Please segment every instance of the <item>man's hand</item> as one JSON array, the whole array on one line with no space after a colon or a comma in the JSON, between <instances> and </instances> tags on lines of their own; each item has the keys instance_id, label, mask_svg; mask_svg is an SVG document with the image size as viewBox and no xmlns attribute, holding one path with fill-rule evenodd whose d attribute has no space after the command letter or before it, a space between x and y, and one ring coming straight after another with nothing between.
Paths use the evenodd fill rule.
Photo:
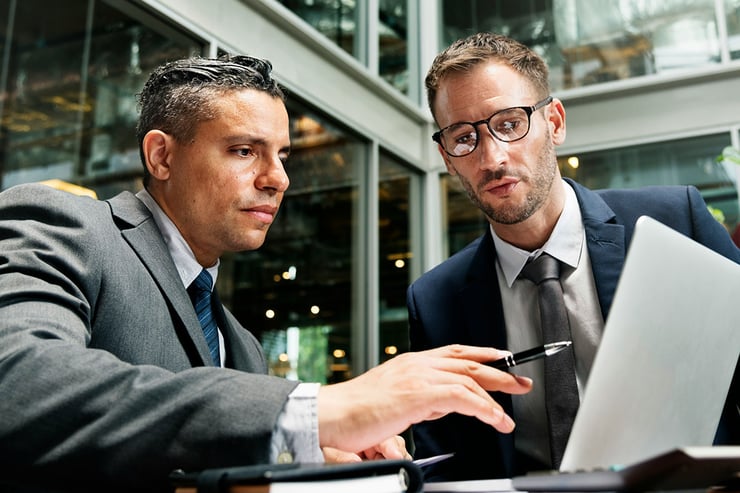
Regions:
<instances>
[{"instance_id":1,"label":"man's hand","mask_svg":"<svg viewBox=\"0 0 740 493\"><path fill-rule=\"evenodd\" d=\"M402 354L349 381L321 387L318 396L319 434L320 445L358 454L377 451L386 440L418 422L437 419L452 412L473 416L505 433L511 432L514 427L513 421L491 397L488 391L498 391L521 395L531 390L532 380L488 367L483 363L499 359L509 353L491 348L451 345L426 351Z\"/></svg>"},{"instance_id":2,"label":"man's hand","mask_svg":"<svg viewBox=\"0 0 740 493\"><path fill-rule=\"evenodd\" d=\"M369 449L357 453L347 452L337 449L325 446L322 450L327 463L335 463L358 462L365 460L388 459L405 459L409 460L412 458L406 448L404 438L398 435L388 439Z\"/></svg>"}]
</instances>

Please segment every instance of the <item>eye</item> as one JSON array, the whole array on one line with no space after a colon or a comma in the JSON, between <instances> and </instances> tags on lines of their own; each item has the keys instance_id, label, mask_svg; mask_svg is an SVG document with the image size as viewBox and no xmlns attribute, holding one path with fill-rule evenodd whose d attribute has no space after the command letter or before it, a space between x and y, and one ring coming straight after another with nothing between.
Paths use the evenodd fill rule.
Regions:
<instances>
[{"instance_id":1,"label":"eye","mask_svg":"<svg viewBox=\"0 0 740 493\"><path fill-rule=\"evenodd\" d=\"M503 134L511 133L515 132L520 123L519 121L513 120L508 120L506 121L498 122L496 129L499 132Z\"/></svg>"},{"instance_id":2,"label":"eye","mask_svg":"<svg viewBox=\"0 0 740 493\"><path fill-rule=\"evenodd\" d=\"M449 128L445 133L445 139L455 144L467 145L475 142L477 137L476 136L475 128L470 125L458 125Z\"/></svg>"},{"instance_id":3,"label":"eye","mask_svg":"<svg viewBox=\"0 0 740 493\"><path fill-rule=\"evenodd\" d=\"M527 114L519 109L513 109L508 111L504 111L496 115L490 122L491 129L496 133L503 136L512 135L517 135L524 130L526 130L527 124Z\"/></svg>"},{"instance_id":4,"label":"eye","mask_svg":"<svg viewBox=\"0 0 740 493\"><path fill-rule=\"evenodd\" d=\"M241 157L247 157L253 154L253 150L252 149L247 147L248 148L238 148L231 151Z\"/></svg>"}]
</instances>

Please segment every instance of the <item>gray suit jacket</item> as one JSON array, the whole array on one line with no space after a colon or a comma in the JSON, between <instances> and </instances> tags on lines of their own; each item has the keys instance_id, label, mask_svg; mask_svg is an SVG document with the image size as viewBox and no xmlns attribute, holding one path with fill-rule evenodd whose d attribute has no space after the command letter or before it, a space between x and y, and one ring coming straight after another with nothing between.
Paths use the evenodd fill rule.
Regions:
<instances>
[{"instance_id":1,"label":"gray suit jacket","mask_svg":"<svg viewBox=\"0 0 740 493\"><path fill-rule=\"evenodd\" d=\"M44 488L72 489L84 486L102 489L167 490L167 475L175 468L187 469L266 462L275 421L295 383L266 375L266 362L258 341L225 309L216 315L227 345L226 369L208 367L210 359L203 333L164 241L147 207L127 191L106 202L83 198L38 185L21 185L0 193L0 396L0 481L36 484Z\"/></svg>"}]
</instances>

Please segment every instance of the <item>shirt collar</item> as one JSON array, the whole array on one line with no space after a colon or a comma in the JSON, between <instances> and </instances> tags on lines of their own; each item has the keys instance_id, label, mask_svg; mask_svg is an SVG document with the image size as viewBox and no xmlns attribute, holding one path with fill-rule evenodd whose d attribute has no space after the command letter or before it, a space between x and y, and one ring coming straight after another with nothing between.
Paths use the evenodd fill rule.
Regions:
<instances>
[{"instance_id":1,"label":"shirt collar","mask_svg":"<svg viewBox=\"0 0 740 493\"><path fill-rule=\"evenodd\" d=\"M519 248L503 240L497 236L491 225L489 229L495 246L499 262L508 286L511 287L529 258L535 258L545 251L562 262L574 268L578 266L584 238L584 229L581 218L581 213L575 193L571 186L562 181L565 192L565 201L563 210L547 242L540 248L531 252Z\"/></svg>"},{"instance_id":2,"label":"shirt collar","mask_svg":"<svg viewBox=\"0 0 740 493\"><path fill-rule=\"evenodd\" d=\"M157 203L155 199L150 195L146 189L142 189L136 195L145 205L150 211L161 233L171 255L184 286L188 287L198 275L203 268L197 261L192 250L185 240L176 226ZM218 273L218 268L220 264L220 259L213 266L206 268L213 279L213 286L215 286Z\"/></svg>"}]
</instances>

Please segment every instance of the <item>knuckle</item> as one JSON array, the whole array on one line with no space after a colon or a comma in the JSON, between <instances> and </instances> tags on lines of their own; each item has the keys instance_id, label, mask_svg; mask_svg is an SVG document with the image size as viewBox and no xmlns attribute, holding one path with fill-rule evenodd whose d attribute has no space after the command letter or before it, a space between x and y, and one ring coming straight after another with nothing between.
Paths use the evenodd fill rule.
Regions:
<instances>
[{"instance_id":1,"label":"knuckle","mask_svg":"<svg viewBox=\"0 0 740 493\"><path fill-rule=\"evenodd\" d=\"M465 368L466 374L473 376L481 372L482 367L481 365L475 362L470 362L466 363Z\"/></svg>"},{"instance_id":2,"label":"knuckle","mask_svg":"<svg viewBox=\"0 0 740 493\"><path fill-rule=\"evenodd\" d=\"M450 389L450 397L455 400L460 400L465 398L470 391L465 385L461 384L455 384Z\"/></svg>"},{"instance_id":3,"label":"knuckle","mask_svg":"<svg viewBox=\"0 0 740 493\"><path fill-rule=\"evenodd\" d=\"M464 355L465 351L464 346L463 346L459 344L453 344L449 346L448 347L451 356L457 358L462 358Z\"/></svg>"}]
</instances>

